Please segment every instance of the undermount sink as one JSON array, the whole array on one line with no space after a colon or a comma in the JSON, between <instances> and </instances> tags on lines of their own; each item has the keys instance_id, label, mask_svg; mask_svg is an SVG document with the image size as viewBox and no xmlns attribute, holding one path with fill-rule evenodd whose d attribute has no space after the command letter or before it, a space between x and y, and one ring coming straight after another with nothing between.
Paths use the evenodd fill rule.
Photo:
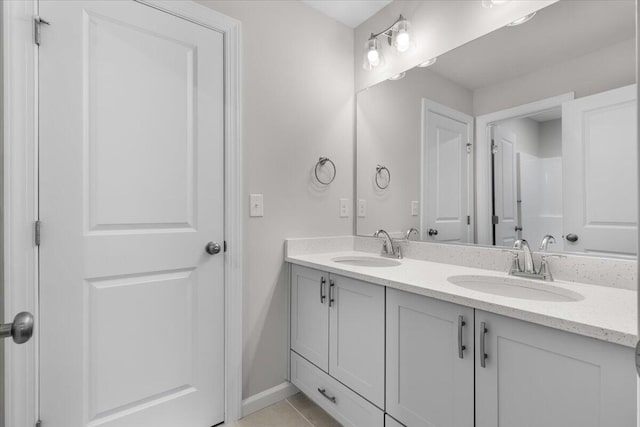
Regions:
<instances>
[{"instance_id":1,"label":"undermount sink","mask_svg":"<svg viewBox=\"0 0 640 427\"><path fill-rule=\"evenodd\" d=\"M355 266L368 267L391 267L401 265L401 262L396 260L386 258L378 257L356 256L347 256L343 257L336 257L331 260L337 263L344 264Z\"/></svg>"},{"instance_id":2,"label":"undermount sink","mask_svg":"<svg viewBox=\"0 0 640 427\"><path fill-rule=\"evenodd\" d=\"M481 292L508 297L531 300L558 302L569 302L582 300L583 296L575 292L542 282L506 277L483 276L477 275L462 275L458 276L451 276L447 280L454 285Z\"/></svg>"}]
</instances>

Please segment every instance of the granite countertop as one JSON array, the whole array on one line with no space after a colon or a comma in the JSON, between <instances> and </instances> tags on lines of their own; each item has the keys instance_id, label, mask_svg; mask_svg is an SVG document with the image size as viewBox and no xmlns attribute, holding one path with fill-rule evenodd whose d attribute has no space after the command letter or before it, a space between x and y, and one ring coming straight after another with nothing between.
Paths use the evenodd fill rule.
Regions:
<instances>
[{"instance_id":1,"label":"granite countertop","mask_svg":"<svg viewBox=\"0 0 640 427\"><path fill-rule=\"evenodd\" d=\"M539 281L544 285L550 285L580 294L584 298L578 301L557 302L523 299L490 294L458 286L449 282L447 278L456 275L470 275L493 276L499 278L511 277L502 272L407 258L400 260L401 265L389 267L371 267L355 266L334 262L332 258L359 256L371 257L375 255L368 252L350 251L333 252L309 254L286 254L284 260L290 263L308 267L352 278L478 309L630 347L634 347L637 340L637 292L632 290L562 281L547 282Z\"/></svg>"}]
</instances>

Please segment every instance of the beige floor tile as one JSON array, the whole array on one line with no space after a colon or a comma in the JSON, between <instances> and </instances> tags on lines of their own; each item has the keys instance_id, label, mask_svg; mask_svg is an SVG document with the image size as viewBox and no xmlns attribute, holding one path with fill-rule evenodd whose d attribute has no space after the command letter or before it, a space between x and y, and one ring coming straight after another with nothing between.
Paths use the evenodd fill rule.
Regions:
<instances>
[{"instance_id":1,"label":"beige floor tile","mask_svg":"<svg viewBox=\"0 0 640 427\"><path fill-rule=\"evenodd\" d=\"M302 392L288 398L289 403L296 409L315 427L340 427L341 425L322 409L318 406L305 395Z\"/></svg>"},{"instance_id":2,"label":"beige floor tile","mask_svg":"<svg viewBox=\"0 0 640 427\"><path fill-rule=\"evenodd\" d=\"M223 427L333 427L340 427L340 424L331 417L321 408L301 393L299 393L287 399L277 403L254 413L240 420L230 424L224 424Z\"/></svg>"},{"instance_id":3,"label":"beige floor tile","mask_svg":"<svg viewBox=\"0 0 640 427\"><path fill-rule=\"evenodd\" d=\"M277 403L254 413L234 423L223 425L226 427L308 427L312 425L303 418L286 400Z\"/></svg>"}]
</instances>

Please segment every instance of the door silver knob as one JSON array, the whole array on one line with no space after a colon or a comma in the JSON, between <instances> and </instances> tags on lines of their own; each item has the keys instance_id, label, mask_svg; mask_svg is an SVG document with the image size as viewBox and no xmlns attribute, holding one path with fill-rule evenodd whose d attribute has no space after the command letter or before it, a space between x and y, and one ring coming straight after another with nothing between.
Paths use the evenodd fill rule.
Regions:
<instances>
[{"instance_id":1,"label":"door silver knob","mask_svg":"<svg viewBox=\"0 0 640 427\"><path fill-rule=\"evenodd\" d=\"M565 239L570 242L574 242L578 241L578 235L572 233L565 235Z\"/></svg>"},{"instance_id":2,"label":"door silver knob","mask_svg":"<svg viewBox=\"0 0 640 427\"><path fill-rule=\"evenodd\" d=\"M15 316L12 323L2 324L0 326L0 338L5 338L12 337L13 341L18 344L26 343L32 337L34 328L34 318L32 314L27 312L21 312Z\"/></svg>"},{"instance_id":3,"label":"door silver knob","mask_svg":"<svg viewBox=\"0 0 640 427\"><path fill-rule=\"evenodd\" d=\"M430 228L428 231L428 235L431 236L436 236L438 235L438 231L436 229Z\"/></svg>"},{"instance_id":4,"label":"door silver knob","mask_svg":"<svg viewBox=\"0 0 640 427\"><path fill-rule=\"evenodd\" d=\"M219 244L215 242L208 242L205 248L206 252L211 255L214 255L220 253L222 249L220 244Z\"/></svg>"}]
</instances>

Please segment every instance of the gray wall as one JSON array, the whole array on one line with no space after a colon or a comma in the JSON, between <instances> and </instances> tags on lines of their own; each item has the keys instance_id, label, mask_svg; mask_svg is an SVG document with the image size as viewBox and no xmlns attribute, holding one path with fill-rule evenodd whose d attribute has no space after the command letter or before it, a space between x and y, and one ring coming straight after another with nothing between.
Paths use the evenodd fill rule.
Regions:
<instances>
[{"instance_id":1,"label":"gray wall","mask_svg":"<svg viewBox=\"0 0 640 427\"><path fill-rule=\"evenodd\" d=\"M532 73L488 87L477 89L474 93L474 112L477 116L509 108L572 91L576 93L576 98L582 97L635 83L635 39L625 41L574 59L553 65Z\"/></svg>"},{"instance_id":2,"label":"gray wall","mask_svg":"<svg viewBox=\"0 0 640 427\"><path fill-rule=\"evenodd\" d=\"M288 271L283 261L283 240L288 237L352 234L353 226L352 218L339 218L339 198L353 199L354 74L353 65L353 30L297 1L199 1L205 5L242 22L242 114L244 189L247 204L243 223L244 237L243 393L245 398L282 383L287 375ZM330 156L338 168L335 181L328 187L316 186L312 179L314 166L321 155ZM249 195L253 193L264 193L265 217L249 218Z\"/></svg>"},{"instance_id":3,"label":"gray wall","mask_svg":"<svg viewBox=\"0 0 640 427\"><path fill-rule=\"evenodd\" d=\"M421 106L422 99L426 98L471 115L473 106L472 92L425 68L419 68L408 71L404 79L396 81L385 81L357 94L357 198L366 200L367 208L366 217L357 217L357 235L372 235L375 230L382 228L392 233L405 232L411 227L419 228L420 215L411 216L411 201L420 201L421 137L421 125L422 121ZM383 164L389 168L392 176L391 183L387 189L381 190L375 186L375 168L377 164Z\"/></svg>"}]
</instances>

